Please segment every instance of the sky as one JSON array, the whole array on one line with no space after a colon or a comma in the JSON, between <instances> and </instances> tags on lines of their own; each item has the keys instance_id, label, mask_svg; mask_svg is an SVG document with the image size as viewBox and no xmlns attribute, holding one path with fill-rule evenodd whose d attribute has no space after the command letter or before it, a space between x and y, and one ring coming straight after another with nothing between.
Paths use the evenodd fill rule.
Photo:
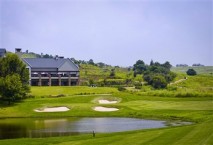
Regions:
<instances>
[{"instance_id":1,"label":"sky","mask_svg":"<svg viewBox=\"0 0 213 145\"><path fill-rule=\"evenodd\" d=\"M15 48L22 48L22 51L26 51L38 53L49 54L63 56L67 58L74 58L78 60L86 60L93 59L94 62L103 62L110 65L131 66L138 60L142 60L148 65L151 60L163 63L168 60L172 65L181 64L186 64L191 65L195 63L200 63L207 66L213 66L213 0L0 0L0 48L5 48L9 51L15 52Z\"/></svg>"}]
</instances>

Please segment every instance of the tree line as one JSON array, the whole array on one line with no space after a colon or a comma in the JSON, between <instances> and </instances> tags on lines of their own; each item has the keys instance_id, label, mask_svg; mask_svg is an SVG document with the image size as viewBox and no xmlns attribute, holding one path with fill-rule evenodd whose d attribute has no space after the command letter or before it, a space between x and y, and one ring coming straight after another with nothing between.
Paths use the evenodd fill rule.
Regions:
<instances>
[{"instance_id":1,"label":"tree line","mask_svg":"<svg viewBox=\"0 0 213 145\"><path fill-rule=\"evenodd\" d=\"M176 74L170 71L170 70L172 66L167 60L165 63L161 64L158 62L154 62L152 59L149 65L146 65L143 60L138 60L133 66L134 76L135 78L138 74L142 74L143 76L144 81L146 81L148 85L150 85L155 88L158 89L162 88L166 88L169 83L176 77Z\"/></svg>"}]
</instances>

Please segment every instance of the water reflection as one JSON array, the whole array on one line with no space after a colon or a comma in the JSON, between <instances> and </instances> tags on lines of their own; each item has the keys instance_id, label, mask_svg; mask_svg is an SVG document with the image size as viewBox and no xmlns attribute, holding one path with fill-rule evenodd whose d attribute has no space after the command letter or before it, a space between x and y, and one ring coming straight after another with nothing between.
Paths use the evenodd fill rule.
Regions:
<instances>
[{"instance_id":1,"label":"water reflection","mask_svg":"<svg viewBox=\"0 0 213 145\"><path fill-rule=\"evenodd\" d=\"M20 119L0 119L0 139L20 138L27 137L33 138L36 137L48 137L59 136L74 135L82 133L92 133L92 131L98 132L99 133L116 132L141 129L156 128L166 127L165 122L165 121L148 120L129 118L73 118L51 119L32 119L34 118L26 119L22 119L18 118Z\"/></svg>"}]
</instances>

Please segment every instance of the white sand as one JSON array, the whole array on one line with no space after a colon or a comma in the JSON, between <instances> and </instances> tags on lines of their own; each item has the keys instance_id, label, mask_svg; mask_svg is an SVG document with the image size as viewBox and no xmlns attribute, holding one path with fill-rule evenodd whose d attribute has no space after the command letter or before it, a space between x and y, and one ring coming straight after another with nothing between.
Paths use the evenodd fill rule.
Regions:
<instances>
[{"instance_id":1,"label":"white sand","mask_svg":"<svg viewBox=\"0 0 213 145\"><path fill-rule=\"evenodd\" d=\"M99 102L98 100L99 104L114 104L118 102L119 101L115 101L103 100L99 100Z\"/></svg>"},{"instance_id":2,"label":"white sand","mask_svg":"<svg viewBox=\"0 0 213 145\"><path fill-rule=\"evenodd\" d=\"M96 111L105 112L118 111L120 109L114 108L110 108L104 107L98 106L100 107L94 107L95 112Z\"/></svg>"},{"instance_id":3,"label":"white sand","mask_svg":"<svg viewBox=\"0 0 213 145\"><path fill-rule=\"evenodd\" d=\"M51 108L37 109L33 110L36 112L64 112L70 110L69 108L65 107L51 107Z\"/></svg>"}]
</instances>

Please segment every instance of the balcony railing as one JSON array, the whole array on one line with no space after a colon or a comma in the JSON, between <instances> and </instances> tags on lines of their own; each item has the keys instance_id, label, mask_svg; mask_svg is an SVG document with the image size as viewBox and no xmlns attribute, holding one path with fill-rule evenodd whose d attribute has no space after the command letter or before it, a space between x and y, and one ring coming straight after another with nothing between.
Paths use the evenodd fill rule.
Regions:
<instances>
[{"instance_id":1,"label":"balcony railing","mask_svg":"<svg viewBox=\"0 0 213 145\"><path fill-rule=\"evenodd\" d=\"M56 79L60 78L60 77L64 79L67 78L68 80L69 77L74 78L78 78L79 76L78 72L77 74L65 73L60 72L52 74L53 73L49 73L41 72L43 73L32 72L31 77L33 79L37 79L41 77L42 78L47 78L52 77L50 78Z\"/></svg>"}]
</instances>

